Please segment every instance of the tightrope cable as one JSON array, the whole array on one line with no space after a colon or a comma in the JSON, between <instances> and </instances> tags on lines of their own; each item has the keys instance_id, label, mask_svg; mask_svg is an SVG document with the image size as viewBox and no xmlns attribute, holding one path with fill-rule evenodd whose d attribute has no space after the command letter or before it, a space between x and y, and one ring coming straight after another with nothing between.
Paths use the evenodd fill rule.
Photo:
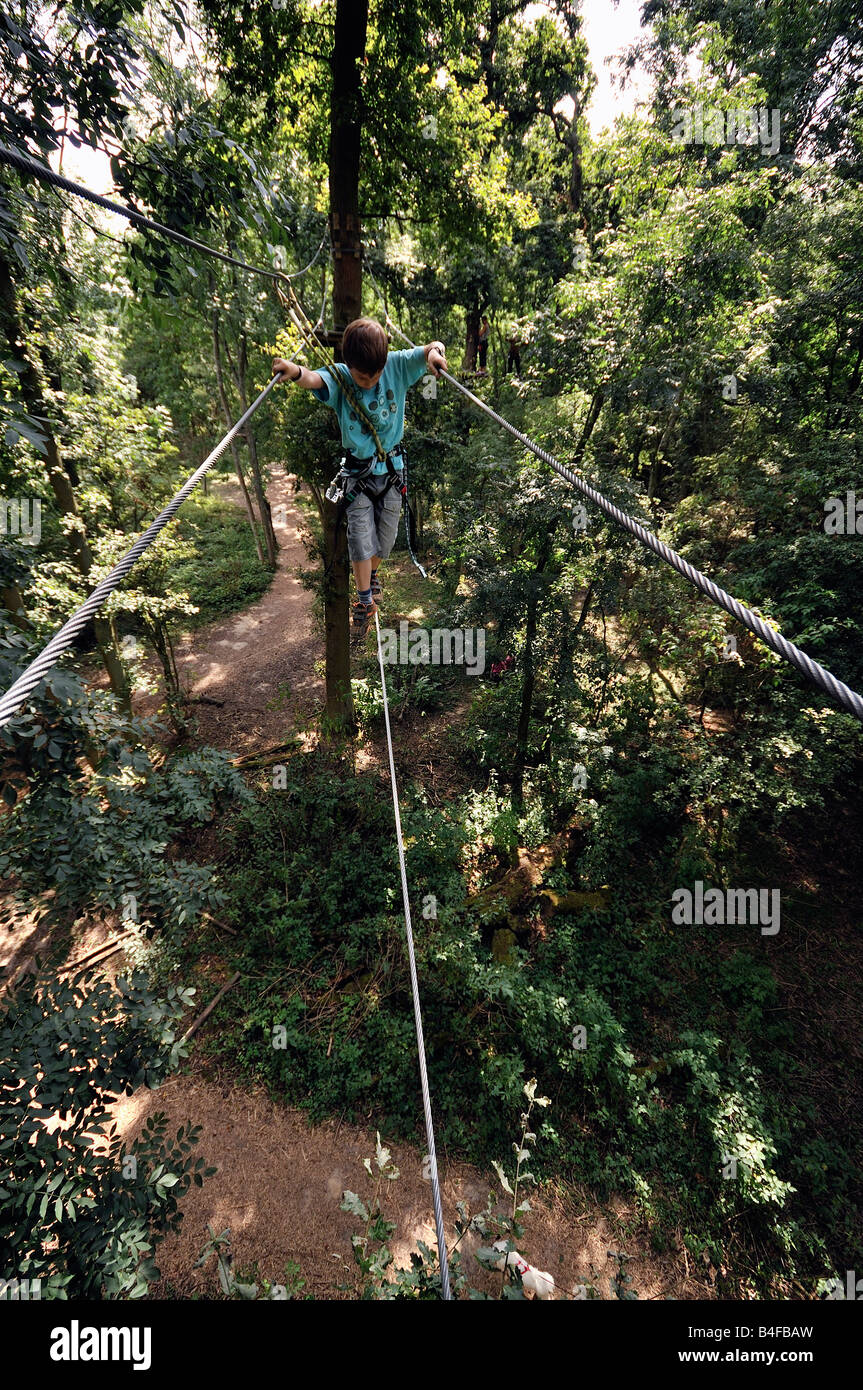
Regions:
<instances>
[{"instance_id":1,"label":"tightrope cable","mask_svg":"<svg viewBox=\"0 0 863 1390\"><path fill-rule=\"evenodd\" d=\"M383 698L385 721L401 880L412 995L418 1051L420 1076L430 1172L443 1298L451 1301L449 1272L435 1144L421 1011L403 841L383 657L378 614L374 613Z\"/></svg>"},{"instance_id":2,"label":"tightrope cable","mask_svg":"<svg viewBox=\"0 0 863 1390\"><path fill-rule=\"evenodd\" d=\"M202 252L227 264L268 278L277 282L288 282L303 275L314 265L327 241L326 232L311 262L301 270L292 273L258 266L247 262L181 233L145 215L134 209L88 189L20 151L0 143L0 159L23 174L32 176L57 188L62 189L125 218L137 227L154 232L190 249Z\"/></svg>"},{"instance_id":3,"label":"tightrope cable","mask_svg":"<svg viewBox=\"0 0 863 1390\"><path fill-rule=\"evenodd\" d=\"M10 721L15 712L72 643L74 639L128 574L136 562L174 515L204 475L220 457L267 397L280 378L274 375L268 384L146 530L110 572L95 588L84 603L67 621L0 699L0 729Z\"/></svg>"},{"instance_id":4,"label":"tightrope cable","mask_svg":"<svg viewBox=\"0 0 863 1390\"><path fill-rule=\"evenodd\" d=\"M778 632L760 615L729 594L648 529L614 504L578 474L560 462L528 436L514 426L445 369L439 373L476 406L625 529L695 586L702 593L750 630L805 677L863 723L863 697L840 680L801 649ZM412 348L416 346L392 320L385 308L387 327ZM384 303L383 296L369 268L370 277Z\"/></svg>"},{"instance_id":5,"label":"tightrope cable","mask_svg":"<svg viewBox=\"0 0 863 1390\"><path fill-rule=\"evenodd\" d=\"M319 258L324 246L328 244L329 236L328 231L325 230L318 248L310 262L304 267L297 271L289 273L285 272L285 276L289 280L300 278L313 268Z\"/></svg>"}]
</instances>

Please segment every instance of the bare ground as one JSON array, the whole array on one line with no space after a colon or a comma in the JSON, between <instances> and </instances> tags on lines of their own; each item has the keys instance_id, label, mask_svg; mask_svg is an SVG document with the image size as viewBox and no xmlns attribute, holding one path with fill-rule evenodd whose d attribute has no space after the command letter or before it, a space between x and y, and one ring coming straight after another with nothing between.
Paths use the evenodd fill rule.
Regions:
<instances>
[{"instance_id":1,"label":"bare ground","mask_svg":"<svg viewBox=\"0 0 863 1390\"><path fill-rule=\"evenodd\" d=\"M324 1300L357 1297L350 1237L361 1229L356 1219L339 1208L344 1189L368 1199L374 1188L362 1165L375 1151L375 1132L342 1125L336 1120L311 1127L301 1113L273 1103L265 1094L191 1076L172 1077L158 1092L141 1091L118 1105L115 1113L122 1134L131 1137L151 1113L163 1110L169 1117L169 1132L188 1119L203 1126L198 1151L218 1173L183 1199L184 1227L161 1245L157 1259L163 1281L153 1292L160 1297L220 1296L214 1260L201 1270L193 1267L207 1238L207 1223L218 1232L230 1227L235 1270L282 1283L287 1260L299 1265L305 1293ZM625 1231L636 1215L621 1199L603 1213L581 1192L561 1189L533 1194L521 1253L554 1278L558 1297L572 1297L575 1284L590 1285L603 1300L613 1298L610 1280L619 1267L608 1252L624 1250L631 1257L625 1268L640 1299L711 1297L706 1271L685 1271L678 1256L656 1256ZM413 1146L398 1144L390 1146L401 1177L383 1185L381 1200L385 1215L398 1224L391 1246L397 1265L406 1265L418 1239L435 1246L430 1182L423 1178L423 1153ZM467 1202L471 1211L483 1210L489 1190L500 1191L494 1177L439 1155L446 1233L451 1247L458 1199ZM471 1286L494 1292L500 1281L471 1257L480 1240L473 1235L464 1247L464 1268Z\"/></svg>"},{"instance_id":2,"label":"bare ground","mask_svg":"<svg viewBox=\"0 0 863 1390\"><path fill-rule=\"evenodd\" d=\"M314 714L323 702L324 684L314 665L323 656L320 641L314 630L311 595L303 587L296 570L308 563L302 539L303 519L295 500L294 477L274 467L268 491L279 550L277 571L267 592L249 608L183 636L175 649L180 679L194 702L197 740L240 754L279 743L287 730ZM136 712L151 715L162 696L135 699ZM225 499L240 503L238 486L219 483L218 490Z\"/></svg>"}]
</instances>

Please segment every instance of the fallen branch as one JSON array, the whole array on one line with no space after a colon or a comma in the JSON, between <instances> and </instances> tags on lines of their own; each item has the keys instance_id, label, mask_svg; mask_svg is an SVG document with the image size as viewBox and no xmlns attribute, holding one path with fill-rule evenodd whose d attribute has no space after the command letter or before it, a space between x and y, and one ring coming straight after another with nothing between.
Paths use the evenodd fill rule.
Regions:
<instances>
[{"instance_id":1,"label":"fallen branch","mask_svg":"<svg viewBox=\"0 0 863 1390\"><path fill-rule=\"evenodd\" d=\"M283 754L297 751L298 746L297 741L293 741L280 744L267 749L258 750L238 757L231 760L231 765L237 768L250 768L257 765L264 766L268 762Z\"/></svg>"},{"instance_id":2,"label":"fallen branch","mask_svg":"<svg viewBox=\"0 0 863 1390\"><path fill-rule=\"evenodd\" d=\"M186 1031L181 1038L181 1044L185 1044L205 1021L210 1015L224 996L238 981L241 977L239 970L219 991L212 1001Z\"/></svg>"},{"instance_id":3,"label":"fallen branch","mask_svg":"<svg viewBox=\"0 0 863 1390\"><path fill-rule=\"evenodd\" d=\"M113 954L127 944L130 938L127 932L100 944L74 961L61 966L57 974L69 973L91 964L99 963Z\"/></svg>"},{"instance_id":4,"label":"fallen branch","mask_svg":"<svg viewBox=\"0 0 863 1390\"><path fill-rule=\"evenodd\" d=\"M236 929L223 922L212 914L206 911L201 914L203 919L211 922L219 928L225 931L232 936L236 936Z\"/></svg>"}]
</instances>

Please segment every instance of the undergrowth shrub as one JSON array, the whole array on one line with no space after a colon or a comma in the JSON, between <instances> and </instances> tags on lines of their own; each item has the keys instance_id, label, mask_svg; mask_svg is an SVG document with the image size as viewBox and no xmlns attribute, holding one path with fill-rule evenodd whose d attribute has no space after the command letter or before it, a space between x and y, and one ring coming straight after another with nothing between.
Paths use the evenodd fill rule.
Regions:
<instances>
[{"instance_id":1,"label":"undergrowth shrub","mask_svg":"<svg viewBox=\"0 0 863 1390\"><path fill-rule=\"evenodd\" d=\"M159 1275L154 1256L159 1242L182 1224L181 1199L191 1187L216 1171L191 1154L201 1132L189 1123L169 1137L165 1115L152 1113L138 1138L125 1145L109 1115L111 1101L141 1086L156 1087L186 1054L179 1041L181 1015L191 993L173 988L157 999L140 973L112 984L84 971L66 980L47 975L27 976L0 1005L0 1268L5 1279L39 1280L42 1299L142 1297Z\"/></svg>"},{"instance_id":2,"label":"undergrowth shrub","mask_svg":"<svg viewBox=\"0 0 863 1390\"><path fill-rule=\"evenodd\" d=\"M504 869L515 835L499 796L489 793L437 810L402 785L403 820L431 1085L442 1142L475 1162L488 1163L507 1142L507 1120L529 1076L555 1101L554 1117L542 1125L541 1173L589 1184L601 1200L627 1190L661 1248L680 1236L696 1256L722 1268L722 1233L728 1225L755 1251L753 1280L777 1290L796 1274L822 1272L835 1241L843 1253L855 1243L852 1165L839 1140L830 1154L817 1141L817 1115L802 1086L764 941L759 935L718 941L715 929L674 925L669 900L686 842L685 795L663 767L641 762L635 749L631 768L609 771L577 866L558 864L553 881L560 892L615 883L604 910L561 911L540 929L529 927L530 903L521 904L517 946L507 962L493 959L492 922L471 902L465 886L466 862L482 849L487 878ZM241 1068L317 1119L335 1112L403 1136L415 1133L418 1112L415 1040L389 786L381 777L328 766L322 754L292 758L286 791L268 792L233 822L234 849L224 868L230 915L238 928L244 980L226 1002L230 1032L219 1039ZM666 786L667 795L641 855L622 831L633 809ZM689 867L708 861L697 834L686 851ZM825 1208L825 1182L835 1196Z\"/></svg>"}]
</instances>

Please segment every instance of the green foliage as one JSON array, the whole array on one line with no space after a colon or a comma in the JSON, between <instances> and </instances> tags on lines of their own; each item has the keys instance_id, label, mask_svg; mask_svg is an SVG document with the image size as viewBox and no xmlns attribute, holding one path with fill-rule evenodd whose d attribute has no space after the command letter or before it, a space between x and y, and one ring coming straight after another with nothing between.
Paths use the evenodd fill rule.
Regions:
<instances>
[{"instance_id":1,"label":"green foliage","mask_svg":"<svg viewBox=\"0 0 863 1390\"><path fill-rule=\"evenodd\" d=\"M283 1285L264 1278L260 1283L243 1274L235 1275L231 1245L231 1233L228 1227L218 1234L209 1222L207 1227L210 1237L195 1264L195 1269L207 1265L211 1254L215 1254L220 1287L225 1298L246 1301L254 1301L259 1299L281 1301L299 1297L306 1282L299 1276L299 1266L293 1261L287 1261L285 1268L285 1281Z\"/></svg>"},{"instance_id":2,"label":"green foliage","mask_svg":"<svg viewBox=\"0 0 863 1390\"><path fill-rule=\"evenodd\" d=\"M682 882L757 882L772 864L795 913L847 923L855 904L836 905L833 825L852 822L861 751L859 727L595 509L575 532L571 492L448 388L429 400L414 391L407 438L445 621L485 627L489 659L514 658L499 684L476 681L453 751L477 785L435 811L408 785L405 821L411 890L438 913L416 921L431 1066L445 1140L483 1163L499 1153L528 1075L556 1097L555 1124L543 1124L545 1172L589 1183L600 1197L626 1190L660 1246L679 1230L691 1253L729 1271L729 1288L785 1294L860 1243L851 1133L824 1141L850 1108L804 1046L794 993L804 970L761 942L671 924L668 895ZM654 82L653 108L594 138L584 116L594 82L576 8L433 3L371 12L363 68L361 202L371 258L393 314L417 338L471 339L481 309L492 314L491 375L473 384L481 397L855 687L861 686L859 535L824 531L825 501L859 488L863 314L859 16L852 5L718 6L710 0L648 2L640 53ZM0 587L16 618L0 645L3 685L108 567L267 370L270 345L293 351L273 288L135 234L121 253L69 220L61 199L5 172L0 178L0 271L4 272L0 492L43 502L41 549L2 537ZM282 241L292 268L312 258L325 222L332 32L326 6L203 3L220 81L165 61L170 34L184 38L183 7L145 17L136 1L85 15L91 42L78 52L79 7L63 3L49 25L33 2L0 19L4 141L46 151L69 137L123 142L113 167L122 191L182 230L268 264ZM390 810L376 778L297 755L286 789L240 811L224 884L248 969L228 1008L238 1065L320 1116L336 1109L410 1134L416 1113L412 1031ZM3 736L7 830L0 867L17 878L18 899L64 920L138 901L144 922L180 936L220 897L213 875L168 848L244 790L222 756L206 750L155 763L145 733L62 669ZM110 606L110 621L151 641L171 682L170 633L177 623L216 618L264 589L247 526L205 498L188 507ZM331 417L306 392L282 390L254 424L263 466L286 464L315 500L340 455ZM604 908L555 912L531 893L504 915L516 946L504 962L491 949L501 915L469 894L559 835L567 844L541 885L558 894L601 894ZM675 143L673 109L696 102L781 109L782 148ZM436 713L450 694L448 675L392 670L392 713ZM374 661L355 670L354 693L365 738L379 737L381 702ZM386 1280L386 1219L367 1203L366 1277ZM518 380L505 379L499 348L515 325L525 350ZM330 291L324 259L299 285L309 313ZM433 1257L420 1251L405 1293L433 1295ZM62 446L62 473L47 469L47 423ZM75 537L86 531L93 573L82 574ZM632 1297L621 1251L611 1292ZM796 863L820 836L818 869ZM74 491L74 510L57 501L63 475ZM25 348L41 381L25 390ZM842 1050L828 1027L819 1056ZM223 400L210 366L221 351ZM322 593L322 566L303 580ZM382 316L368 283L364 308Z\"/></svg>"},{"instance_id":3,"label":"green foliage","mask_svg":"<svg viewBox=\"0 0 863 1390\"><path fill-rule=\"evenodd\" d=\"M722 1224L733 1219L741 1235L801 1276L823 1260L829 1231L848 1231L854 1208L848 1153L811 1150L812 1105L799 1094L801 1070L788 1023L777 1012L777 986L757 935L718 944L712 929L672 925L667 886L709 874L714 847L687 818L694 771L655 737L631 744L625 768L608 761L585 820L579 866L554 870L556 891L618 885L606 910L559 914L541 938L528 935L529 901L521 908L520 944L507 964L494 961L490 947L496 918L466 904L463 873L475 863L492 883L516 840L499 796L476 796L435 813L402 786L403 816L430 1074L440 1141L485 1164L506 1146L507 1119L530 1075L556 1100L556 1121L542 1123L543 1157L536 1175L576 1176L602 1197L628 1190L652 1230L684 1225L698 1254L706 1247L719 1268ZM416 1123L413 1020L403 947L399 887L390 807L373 778L331 773L317 756L291 759L288 790L272 792L234 823L234 852L225 866L231 917L241 927L247 980L231 994L229 1032L222 1039L243 1069L316 1118L338 1111L360 1121L370 1106L387 1131L410 1135ZM728 1154L739 1160L735 1181L722 1176ZM822 1204L825 1182L833 1184L830 1212ZM733 842L727 837L720 850L726 866ZM432 894L436 916L424 915Z\"/></svg>"},{"instance_id":4,"label":"green foliage","mask_svg":"<svg viewBox=\"0 0 863 1390\"><path fill-rule=\"evenodd\" d=\"M128 922L178 935L187 930L205 907L214 908L220 900L210 868L164 853L171 842L185 829L210 822L223 798L248 800L245 784L224 753L209 749L178 753L157 766L145 742L154 731L145 723L119 714L112 698L86 689L69 671L55 670L40 684L27 706L0 733L0 742L8 750L3 782L4 798L12 809L6 818L0 872L14 880L11 901L37 918L67 924L78 914L121 911ZM34 649L23 636L7 626L0 637L0 681L7 687Z\"/></svg>"},{"instance_id":5,"label":"green foliage","mask_svg":"<svg viewBox=\"0 0 863 1390\"><path fill-rule=\"evenodd\" d=\"M110 1102L140 1086L157 1087L185 1054L177 1037L183 1008L191 1003L190 992L170 989L165 998L155 998L140 973L112 984L82 971L67 981L48 975L26 977L3 1002L0 1025L0 1254L7 1277L40 1280L42 1299L142 1298L159 1275L154 1258L159 1241L181 1224L180 1202L190 1187L216 1171L191 1155L200 1131L189 1123L168 1137L166 1116L151 1114L138 1138L127 1146L110 1120Z\"/></svg>"},{"instance_id":6,"label":"green foliage","mask_svg":"<svg viewBox=\"0 0 863 1390\"><path fill-rule=\"evenodd\" d=\"M195 610L194 625L213 622L259 599L266 591L272 580L272 573L258 562L247 521L234 507L215 498L199 497L184 504L178 526L180 534L188 543L185 556L172 566L172 582L176 589L187 594Z\"/></svg>"},{"instance_id":7,"label":"green foliage","mask_svg":"<svg viewBox=\"0 0 863 1390\"><path fill-rule=\"evenodd\" d=\"M355 1216L363 1229L351 1237L354 1260L360 1274L360 1296L365 1300L402 1301L429 1301L443 1298L439 1251L420 1240L410 1256L410 1268L394 1267L394 1258L388 1243L398 1227L386 1217L381 1195L385 1184L398 1180L400 1173L377 1133L374 1163L366 1158L364 1168L375 1185L372 1195L365 1200L351 1190L342 1193L341 1209ZM464 1202L457 1203L456 1240L447 1253L451 1295L455 1298L485 1299L490 1296L470 1286L460 1246L466 1236L477 1234L487 1239L494 1235L500 1237L493 1247L480 1247L474 1254L481 1267L501 1270L500 1298L509 1299L523 1298L521 1274L508 1257L525 1234L521 1219L531 1210L528 1199L519 1200L519 1185L537 1180L521 1166L538 1137L530 1129L533 1106L545 1108L551 1104L547 1097L536 1096L536 1079L532 1079L522 1088L529 1104L522 1114L519 1139L511 1145L516 1157L512 1184L499 1161L493 1162L505 1203L511 1197L510 1212L501 1214L494 1194L490 1192L484 1209L472 1214Z\"/></svg>"}]
</instances>

